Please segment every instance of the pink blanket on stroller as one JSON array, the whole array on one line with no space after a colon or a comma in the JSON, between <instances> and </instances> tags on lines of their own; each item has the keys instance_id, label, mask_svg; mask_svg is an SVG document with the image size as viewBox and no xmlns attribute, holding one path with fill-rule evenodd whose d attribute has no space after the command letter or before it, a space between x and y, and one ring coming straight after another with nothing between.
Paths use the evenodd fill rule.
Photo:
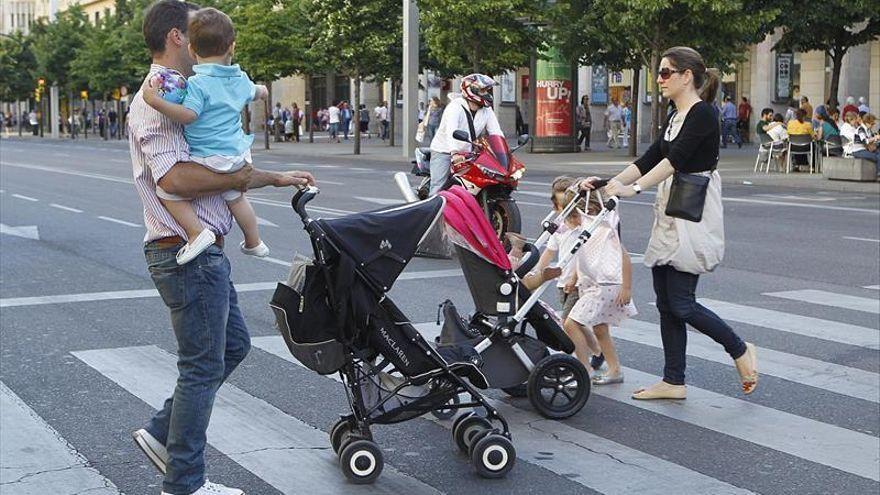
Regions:
<instances>
[{"instance_id":1,"label":"pink blanket on stroller","mask_svg":"<svg viewBox=\"0 0 880 495\"><path fill-rule=\"evenodd\" d=\"M510 270L511 266L509 259L493 228L486 217L484 212L473 196L460 186L454 186L449 189L438 193L446 199L446 205L443 212L446 223L464 238L468 245L464 247L477 253L501 269Z\"/></svg>"}]
</instances>

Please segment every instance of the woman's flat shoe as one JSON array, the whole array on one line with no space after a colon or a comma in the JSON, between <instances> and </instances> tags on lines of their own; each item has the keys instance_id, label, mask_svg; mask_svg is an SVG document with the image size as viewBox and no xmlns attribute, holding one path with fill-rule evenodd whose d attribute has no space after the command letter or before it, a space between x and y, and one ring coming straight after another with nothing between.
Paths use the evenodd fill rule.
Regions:
<instances>
[{"instance_id":1,"label":"woman's flat shoe","mask_svg":"<svg viewBox=\"0 0 880 495\"><path fill-rule=\"evenodd\" d=\"M619 384L624 382L624 377L623 373L619 373L613 376L606 373L602 374L595 374L591 382L595 385L604 385Z\"/></svg>"},{"instance_id":2,"label":"woman's flat shoe","mask_svg":"<svg viewBox=\"0 0 880 495\"><path fill-rule=\"evenodd\" d=\"M247 248L244 241L241 242L240 246L242 253L252 256L259 257L263 257L268 256L270 251L266 244L261 240L259 244L252 248Z\"/></svg>"},{"instance_id":3,"label":"woman's flat shoe","mask_svg":"<svg viewBox=\"0 0 880 495\"><path fill-rule=\"evenodd\" d=\"M746 352L743 357L748 359L752 366L752 373L744 373L737 367L740 376L743 393L747 395L752 393L756 389L758 382L758 374L757 361L756 346L751 343L746 343Z\"/></svg>"},{"instance_id":4,"label":"woman's flat shoe","mask_svg":"<svg viewBox=\"0 0 880 495\"><path fill-rule=\"evenodd\" d=\"M197 237L183 246L176 255L176 260L179 265L183 265L191 261L213 244L216 242L216 236L210 229L204 229Z\"/></svg>"},{"instance_id":5,"label":"woman's flat shoe","mask_svg":"<svg viewBox=\"0 0 880 495\"><path fill-rule=\"evenodd\" d=\"M662 381L658 383L646 388L639 389L632 394L632 398L638 400L647 400L670 399L677 400L686 399L687 390L685 385L673 385Z\"/></svg>"}]
</instances>

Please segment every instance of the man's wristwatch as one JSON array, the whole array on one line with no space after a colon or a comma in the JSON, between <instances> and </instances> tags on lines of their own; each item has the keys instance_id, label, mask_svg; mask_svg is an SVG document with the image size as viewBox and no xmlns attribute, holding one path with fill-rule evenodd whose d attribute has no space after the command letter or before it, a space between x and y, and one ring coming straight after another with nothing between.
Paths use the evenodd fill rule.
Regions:
<instances>
[{"instance_id":1,"label":"man's wristwatch","mask_svg":"<svg viewBox=\"0 0 880 495\"><path fill-rule=\"evenodd\" d=\"M633 183L631 187L636 192L634 193L639 194L642 192L642 188L637 183Z\"/></svg>"}]
</instances>

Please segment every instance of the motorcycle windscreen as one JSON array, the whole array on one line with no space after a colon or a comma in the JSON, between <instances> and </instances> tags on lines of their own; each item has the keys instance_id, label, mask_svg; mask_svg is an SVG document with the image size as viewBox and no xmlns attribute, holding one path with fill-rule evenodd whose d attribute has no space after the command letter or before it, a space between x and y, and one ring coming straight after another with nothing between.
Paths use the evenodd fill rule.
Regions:
<instances>
[{"instance_id":1,"label":"motorcycle windscreen","mask_svg":"<svg viewBox=\"0 0 880 495\"><path fill-rule=\"evenodd\" d=\"M506 173L509 168L509 160L508 160L510 151L506 140L504 136L496 135L489 135L487 139L490 148L499 163L503 168Z\"/></svg>"}]
</instances>

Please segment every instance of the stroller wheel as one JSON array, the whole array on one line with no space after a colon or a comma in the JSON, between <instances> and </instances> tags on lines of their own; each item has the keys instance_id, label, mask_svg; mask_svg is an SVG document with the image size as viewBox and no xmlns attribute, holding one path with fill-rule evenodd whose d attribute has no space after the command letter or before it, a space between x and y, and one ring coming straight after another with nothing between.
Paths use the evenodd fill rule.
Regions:
<instances>
[{"instance_id":1,"label":"stroller wheel","mask_svg":"<svg viewBox=\"0 0 880 495\"><path fill-rule=\"evenodd\" d=\"M344 447L340 455L340 467L347 478L354 484L368 484L374 482L381 473L384 466L383 454L377 444L369 440L355 440Z\"/></svg>"},{"instance_id":2,"label":"stroller wheel","mask_svg":"<svg viewBox=\"0 0 880 495\"><path fill-rule=\"evenodd\" d=\"M457 410L456 408L451 408L449 409L440 409L431 411L431 414L436 418L440 420L447 420L452 418L456 414ZM459 396L457 394L452 396L452 398L446 403L454 406L459 404L460 402Z\"/></svg>"},{"instance_id":3,"label":"stroller wheel","mask_svg":"<svg viewBox=\"0 0 880 495\"><path fill-rule=\"evenodd\" d=\"M511 470L515 463L516 457L515 449L511 441L503 435L495 433L490 433L477 441L471 450L471 460L474 467L479 475L486 478L499 478L503 477Z\"/></svg>"},{"instance_id":4,"label":"stroller wheel","mask_svg":"<svg viewBox=\"0 0 880 495\"><path fill-rule=\"evenodd\" d=\"M528 383L528 397L534 408L543 416L552 419L562 419L572 416L581 410L589 397L591 384L589 376L583 364L572 356L565 354L555 354L542 359L531 372Z\"/></svg>"},{"instance_id":5,"label":"stroller wheel","mask_svg":"<svg viewBox=\"0 0 880 495\"><path fill-rule=\"evenodd\" d=\"M510 387L502 388L502 390L510 396L516 398L520 398L527 397L528 393L527 388L527 383L522 384Z\"/></svg>"},{"instance_id":6,"label":"stroller wheel","mask_svg":"<svg viewBox=\"0 0 880 495\"><path fill-rule=\"evenodd\" d=\"M467 454L475 435L483 431L489 430L493 427L490 422L484 418L471 413L472 414L460 418L454 426L453 431L453 438L456 445L462 453Z\"/></svg>"},{"instance_id":7,"label":"stroller wheel","mask_svg":"<svg viewBox=\"0 0 880 495\"><path fill-rule=\"evenodd\" d=\"M343 444L347 439L352 430L351 425L347 418L342 418L335 423L330 432L331 445L334 451L337 455L339 454Z\"/></svg>"}]
</instances>

